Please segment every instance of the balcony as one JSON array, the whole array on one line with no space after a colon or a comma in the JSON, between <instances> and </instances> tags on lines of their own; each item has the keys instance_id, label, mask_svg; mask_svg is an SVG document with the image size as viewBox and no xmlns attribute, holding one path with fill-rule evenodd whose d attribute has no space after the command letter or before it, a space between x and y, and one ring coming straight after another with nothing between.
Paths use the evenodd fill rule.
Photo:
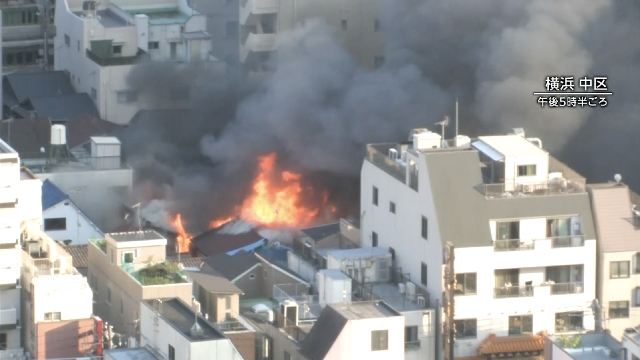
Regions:
<instances>
[{"instance_id":1,"label":"balcony","mask_svg":"<svg viewBox=\"0 0 640 360\"><path fill-rule=\"evenodd\" d=\"M584 246L584 235L572 235L570 236L560 236L547 238L551 240L551 248L580 247Z\"/></svg>"},{"instance_id":2,"label":"balcony","mask_svg":"<svg viewBox=\"0 0 640 360\"><path fill-rule=\"evenodd\" d=\"M416 341L406 341L405 344L405 349L419 349L421 346L421 342L418 340L414 340Z\"/></svg>"},{"instance_id":3,"label":"balcony","mask_svg":"<svg viewBox=\"0 0 640 360\"><path fill-rule=\"evenodd\" d=\"M526 241L518 239L494 240L494 252L517 251L540 250L575 247L583 247L585 243L584 235L569 235L567 236L562 236L550 237L542 239L526 240Z\"/></svg>"},{"instance_id":4,"label":"balcony","mask_svg":"<svg viewBox=\"0 0 640 360\"><path fill-rule=\"evenodd\" d=\"M566 195L567 194L586 193L586 178L577 178L575 179L558 179L558 181L551 180L538 183L513 184L498 183L486 184L483 185L484 194L486 198L519 198L533 196Z\"/></svg>"},{"instance_id":5,"label":"balcony","mask_svg":"<svg viewBox=\"0 0 640 360\"><path fill-rule=\"evenodd\" d=\"M259 15L266 14L277 14L278 10L278 0L242 0L240 10L240 25L252 25L259 19Z\"/></svg>"},{"instance_id":6,"label":"balcony","mask_svg":"<svg viewBox=\"0 0 640 360\"><path fill-rule=\"evenodd\" d=\"M262 34L250 33L247 37L245 42L241 45L240 50L240 60L242 63L246 62L247 58L251 52L271 52L277 50L277 34Z\"/></svg>"},{"instance_id":7,"label":"balcony","mask_svg":"<svg viewBox=\"0 0 640 360\"><path fill-rule=\"evenodd\" d=\"M498 288L494 288L494 299L506 298L527 297L533 297L534 293L533 286L529 285L523 286L509 286Z\"/></svg>"},{"instance_id":8,"label":"balcony","mask_svg":"<svg viewBox=\"0 0 640 360\"><path fill-rule=\"evenodd\" d=\"M494 240L494 251L498 252L499 251L512 251L531 250L535 249L534 243L527 243L519 239L508 239L506 240Z\"/></svg>"},{"instance_id":9,"label":"balcony","mask_svg":"<svg viewBox=\"0 0 640 360\"><path fill-rule=\"evenodd\" d=\"M570 283L560 283L548 285L551 287L550 294L552 295L579 294L584 293L584 287L582 282L574 282Z\"/></svg>"},{"instance_id":10,"label":"balcony","mask_svg":"<svg viewBox=\"0 0 640 360\"><path fill-rule=\"evenodd\" d=\"M4 269L0 269L0 285L16 285L17 283L17 278L18 278L16 269L12 268L2 268Z\"/></svg>"},{"instance_id":11,"label":"balcony","mask_svg":"<svg viewBox=\"0 0 640 360\"><path fill-rule=\"evenodd\" d=\"M7 309L0 309L0 328L6 329L11 328L16 328L19 324L19 320L17 310L14 308Z\"/></svg>"}]
</instances>

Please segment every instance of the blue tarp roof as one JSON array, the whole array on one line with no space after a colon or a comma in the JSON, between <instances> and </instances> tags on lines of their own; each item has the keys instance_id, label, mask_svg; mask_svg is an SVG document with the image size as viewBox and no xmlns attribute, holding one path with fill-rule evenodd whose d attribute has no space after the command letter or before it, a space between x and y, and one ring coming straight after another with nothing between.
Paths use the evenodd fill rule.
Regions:
<instances>
[{"instance_id":1,"label":"blue tarp roof","mask_svg":"<svg viewBox=\"0 0 640 360\"><path fill-rule=\"evenodd\" d=\"M43 182L42 187L42 209L43 211L65 200L69 199L69 196L60 189L49 180L48 179Z\"/></svg>"}]
</instances>

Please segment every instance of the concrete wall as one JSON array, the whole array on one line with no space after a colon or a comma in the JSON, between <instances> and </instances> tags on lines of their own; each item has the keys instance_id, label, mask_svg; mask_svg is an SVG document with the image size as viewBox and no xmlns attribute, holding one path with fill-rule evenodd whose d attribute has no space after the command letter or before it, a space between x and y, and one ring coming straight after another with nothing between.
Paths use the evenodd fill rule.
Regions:
<instances>
[{"instance_id":1,"label":"concrete wall","mask_svg":"<svg viewBox=\"0 0 640 360\"><path fill-rule=\"evenodd\" d=\"M418 341L420 341L420 347L415 347L405 348L405 360L435 359L435 347L436 343L435 339L436 329L436 317L435 310L431 309L420 311L403 312L405 323L405 328L411 326L418 326Z\"/></svg>"},{"instance_id":2,"label":"concrete wall","mask_svg":"<svg viewBox=\"0 0 640 360\"><path fill-rule=\"evenodd\" d=\"M239 313L239 294L229 294L231 295L216 294L208 292L194 282L194 289L198 289L194 292L194 296L201 302L201 314L207 314L210 321L214 323L225 322L228 313L231 317L237 318ZM226 308L226 298L231 297L231 305L229 309Z\"/></svg>"},{"instance_id":3,"label":"concrete wall","mask_svg":"<svg viewBox=\"0 0 640 360\"><path fill-rule=\"evenodd\" d=\"M303 280L305 280L312 284L316 281L315 277L316 271L315 267L296 254L290 251L287 254L288 267L293 271L301 276Z\"/></svg>"},{"instance_id":4,"label":"concrete wall","mask_svg":"<svg viewBox=\"0 0 640 360\"><path fill-rule=\"evenodd\" d=\"M231 341L241 355L243 360L256 360L256 332L228 332L224 334L231 340Z\"/></svg>"},{"instance_id":5,"label":"concrete wall","mask_svg":"<svg viewBox=\"0 0 640 360\"><path fill-rule=\"evenodd\" d=\"M69 275L37 277L31 280L34 298L33 311L33 315L32 322L37 323L45 321L45 313L52 312L61 312L61 321L85 319L91 318L93 310L93 293L88 283L86 278L79 274L77 275ZM69 299L74 299L74 301L69 301Z\"/></svg>"},{"instance_id":6,"label":"concrete wall","mask_svg":"<svg viewBox=\"0 0 640 360\"><path fill-rule=\"evenodd\" d=\"M405 333L404 329L405 323L405 318L400 316L366 319L352 320L347 323L329 351L325 358L328 359L356 359L360 358L373 359L403 359L405 354ZM388 350L380 351L372 351L371 346L371 333L376 330L388 330Z\"/></svg>"},{"instance_id":7,"label":"concrete wall","mask_svg":"<svg viewBox=\"0 0 640 360\"><path fill-rule=\"evenodd\" d=\"M545 182L548 180L549 157L547 153L546 155L529 156L509 156L505 157L505 175L504 180L506 191L511 191L515 188L512 186L519 184L533 184ZM536 176L518 176L518 165L536 165Z\"/></svg>"},{"instance_id":8,"label":"concrete wall","mask_svg":"<svg viewBox=\"0 0 640 360\"><path fill-rule=\"evenodd\" d=\"M237 286L243 291L243 298L252 298L263 297L263 288L265 280L263 268L261 265L256 267L246 274L233 282Z\"/></svg>"},{"instance_id":9,"label":"concrete wall","mask_svg":"<svg viewBox=\"0 0 640 360\"><path fill-rule=\"evenodd\" d=\"M300 354L298 350L299 344L293 340L283 331L269 323L265 322L266 323L256 323L255 325L271 341L270 345L272 350L272 356L271 360L285 360L285 352L290 355L289 360L309 360ZM325 359L331 359L333 358L327 357Z\"/></svg>"},{"instance_id":10,"label":"concrete wall","mask_svg":"<svg viewBox=\"0 0 640 360\"><path fill-rule=\"evenodd\" d=\"M236 64L238 60L239 36L239 0L195 0L193 2L198 11L207 17L207 31L212 37L211 42L213 55L219 59L228 61L231 64ZM227 23L235 23L236 29L235 35L227 34L226 29Z\"/></svg>"},{"instance_id":11,"label":"concrete wall","mask_svg":"<svg viewBox=\"0 0 640 360\"><path fill-rule=\"evenodd\" d=\"M629 334L622 337L622 347L626 350L627 356L626 360L634 360L634 356L636 358L640 358L640 337L636 334Z\"/></svg>"},{"instance_id":12,"label":"concrete wall","mask_svg":"<svg viewBox=\"0 0 640 360\"><path fill-rule=\"evenodd\" d=\"M262 278L263 276L262 297L267 297L269 298L273 296L273 289L274 285L285 284L301 284L303 279L298 280L283 270L272 264L259 258L262 264Z\"/></svg>"},{"instance_id":13,"label":"concrete wall","mask_svg":"<svg viewBox=\"0 0 640 360\"><path fill-rule=\"evenodd\" d=\"M50 359L61 358L82 357L93 348L95 341L94 337L95 323L93 318L81 320L52 322L44 322L37 324L37 350L32 358L37 359Z\"/></svg>"},{"instance_id":14,"label":"concrete wall","mask_svg":"<svg viewBox=\"0 0 640 360\"><path fill-rule=\"evenodd\" d=\"M43 219L60 218L66 218L66 230L56 230L46 231L46 234L50 236L53 240L72 240L71 245L76 245L87 244L90 239L102 239L104 235L100 229L94 224L71 202L63 201L44 211L43 212Z\"/></svg>"},{"instance_id":15,"label":"concrete wall","mask_svg":"<svg viewBox=\"0 0 640 360\"><path fill-rule=\"evenodd\" d=\"M634 306L634 292L637 287L640 287L640 274L635 273L633 268L634 264L633 257L637 252L618 252L616 253L602 253L602 260L598 275L601 282L601 293L598 294L598 298L602 307L603 323L603 327L610 330L612 335L617 339L621 339L624 333L624 328L634 327L638 325L640 321L640 308ZM609 304L611 301L628 301L630 306L629 311L630 316L626 318L612 319L608 316ZM627 278L610 278L610 264L615 261L629 261L630 267L630 276Z\"/></svg>"}]
</instances>

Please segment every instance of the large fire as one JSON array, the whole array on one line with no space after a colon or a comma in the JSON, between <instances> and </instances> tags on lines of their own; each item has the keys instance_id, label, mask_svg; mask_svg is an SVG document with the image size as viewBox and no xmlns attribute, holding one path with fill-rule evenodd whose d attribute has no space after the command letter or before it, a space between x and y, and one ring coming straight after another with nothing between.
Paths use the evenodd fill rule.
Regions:
<instances>
[{"instance_id":1,"label":"large fire","mask_svg":"<svg viewBox=\"0 0 640 360\"><path fill-rule=\"evenodd\" d=\"M186 253L190 251L191 240L193 237L191 234L187 233L183 226L181 214L177 214L172 224L177 232L176 242L178 246L178 253Z\"/></svg>"},{"instance_id":2,"label":"large fire","mask_svg":"<svg viewBox=\"0 0 640 360\"><path fill-rule=\"evenodd\" d=\"M233 217L228 217L226 218L214 220L209 223L209 229L214 229L219 227L227 223L232 221L235 218Z\"/></svg>"}]
</instances>

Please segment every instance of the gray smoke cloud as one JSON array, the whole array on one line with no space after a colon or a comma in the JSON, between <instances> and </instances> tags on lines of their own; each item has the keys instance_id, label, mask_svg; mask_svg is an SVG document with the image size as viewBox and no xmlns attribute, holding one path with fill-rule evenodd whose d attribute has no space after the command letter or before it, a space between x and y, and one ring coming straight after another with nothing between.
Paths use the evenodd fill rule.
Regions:
<instances>
[{"instance_id":1,"label":"gray smoke cloud","mask_svg":"<svg viewBox=\"0 0 640 360\"><path fill-rule=\"evenodd\" d=\"M638 160L610 159L629 152L640 127L638 103L640 92L640 28L639 3L598 0L563 2L545 0L518 2L503 0L465 1L461 0L382 0L380 17L386 42L386 65L372 72L359 69L347 51L336 42L332 30L320 20L309 21L293 31L279 34L278 68L269 81L261 89L250 89L197 73L198 80L209 79L192 100L189 111L181 116L132 125L124 136L126 148L140 175L146 193L150 186L169 197L161 188L169 183L173 211L187 212L192 222L202 226L212 218L223 216L244 199L255 173L257 156L276 151L287 168L305 173L306 182L319 189L329 189L334 199L352 205L345 215L358 216L358 176L366 143L405 140L411 128L432 126L445 115L453 115L454 98L460 97L460 132L471 136L490 133L503 133L511 127L524 127L528 136L541 137L546 148L592 179L599 166L640 177ZM544 77L551 76L609 76L609 86L614 94L607 109L541 109L532 93L544 90ZM160 86L180 88L194 77L168 77L161 65L141 67L132 73L132 81L143 90ZM621 132L627 146L621 146L613 135Z\"/></svg>"}]
</instances>

